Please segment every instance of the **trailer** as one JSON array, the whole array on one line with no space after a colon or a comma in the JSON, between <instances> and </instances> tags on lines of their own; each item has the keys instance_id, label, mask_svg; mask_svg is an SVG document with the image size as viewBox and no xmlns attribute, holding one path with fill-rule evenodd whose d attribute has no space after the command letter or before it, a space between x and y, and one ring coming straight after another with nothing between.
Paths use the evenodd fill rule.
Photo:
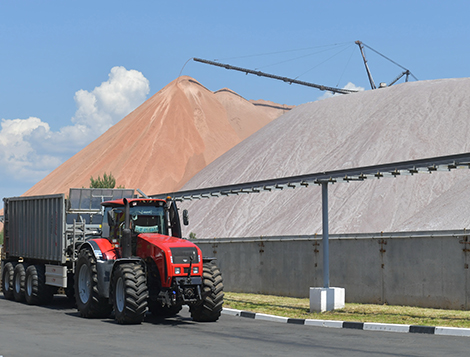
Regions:
<instances>
[{"instance_id":1,"label":"trailer","mask_svg":"<svg viewBox=\"0 0 470 357\"><path fill-rule=\"evenodd\" d=\"M49 302L57 288L64 288L68 296L73 296L73 274L77 258L76 249L89 238L99 236L102 219L102 213L101 202L111 199L128 198L134 197L134 189L82 189L70 189L68 198L63 194L21 197L4 198L4 240L2 258L2 289L6 298L36 304L43 304ZM27 277L30 284L38 285L37 279L44 279L45 285L39 294L32 289L32 285L25 292L25 282ZM30 266L28 277L25 274Z\"/></svg>"}]
</instances>

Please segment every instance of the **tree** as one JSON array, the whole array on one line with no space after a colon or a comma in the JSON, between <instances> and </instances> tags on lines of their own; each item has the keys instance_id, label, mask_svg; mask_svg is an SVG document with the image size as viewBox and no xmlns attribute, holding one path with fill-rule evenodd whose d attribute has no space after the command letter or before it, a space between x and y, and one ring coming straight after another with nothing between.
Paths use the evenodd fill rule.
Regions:
<instances>
[{"instance_id":1,"label":"tree","mask_svg":"<svg viewBox=\"0 0 470 357\"><path fill-rule=\"evenodd\" d=\"M111 172L108 176L105 172L102 179L99 175L95 181L91 175L90 180L90 188L114 188L116 184L116 181ZM117 188L125 188L121 186L120 186Z\"/></svg>"}]
</instances>

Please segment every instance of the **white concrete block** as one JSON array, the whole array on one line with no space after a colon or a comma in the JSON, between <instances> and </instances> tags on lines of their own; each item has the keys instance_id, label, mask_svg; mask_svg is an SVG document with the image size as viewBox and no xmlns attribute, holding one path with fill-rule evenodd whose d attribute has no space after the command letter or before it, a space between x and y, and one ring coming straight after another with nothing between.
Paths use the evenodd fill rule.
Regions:
<instances>
[{"instance_id":1,"label":"white concrete block","mask_svg":"<svg viewBox=\"0 0 470 357\"><path fill-rule=\"evenodd\" d=\"M435 334L438 335L442 335L461 336L470 336L470 329L468 328L462 328L444 327L436 327L435 330Z\"/></svg>"},{"instance_id":2,"label":"white concrete block","mask_svg":"<svg viewBox=\"0 0 470 357\"><path fill-rule=\"evenodd\" d=\"M257 313L255 317L255 319L269 321L274 322L278 322L287 323L288 319L289 318L272 315L267 314Z\"/></svg>"},{"instance_id":3,"label":"white concrete block","mask_svg":"<svg viewBox=\"0 0 470 357\"><path fill-rule=\"evenodd\" d=\"M315 326L322 327L338 328L342 328L343 326L343 321L327 320L322 320L306 319L305 321L305 325Z\"/></svg>"},{"instance_id":4,"label":"white concrete block","mask_svg":"<svg viewBox=\"0 0 470 357\"><path fill-rule=\"evenodd\" d=\"M410 325L391 324L377 323L364 323L364 325L363 330L374 331L399 332L402 333L408 333Z\"/></svg>"},{"instance_id":5,"label":"white concrete block","mask_svg":"<svg viewBox=\"0 0 470 357\"><path fill-rule=\"evenodd\" d=\"M235 316L240 316L241 312L241 310L232 309L228 308L223 308L222 313L223 314Z\"/></svg>"},{"instance_id":6,"label":"white concrete block","mask_svg":"<svg viewBox=\"0 0 470 357\"><path fill-rule=\"evenodd\" d=\"M324 288L320 288L310 287L310 312L321 312L344 308L345 304L345 289L336 287Z\"/></svg>"}]
</instances>

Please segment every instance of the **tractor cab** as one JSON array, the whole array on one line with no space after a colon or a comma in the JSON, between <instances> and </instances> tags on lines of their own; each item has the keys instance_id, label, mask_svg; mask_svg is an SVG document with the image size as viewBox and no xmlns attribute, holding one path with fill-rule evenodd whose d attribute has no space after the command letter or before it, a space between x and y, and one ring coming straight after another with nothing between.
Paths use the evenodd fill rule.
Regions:
<instances>
[{"instance_id":1,"label":"tractor cab","mask_svg":"<svg viewBox=\"0 0 470 357\"><path fill-rule=\"evenodd\" d=\"M122 246L122 241L125 231L130 231L131 237L132 253L135 254L137 236L142 233L154 233L172 237L181 238L181 225L175 202L168 198L167 200L155 199L125 199L103 202L104 212L102 226L102 236L114 243L118 243ZM187 224L187 211L183 213L185 224Z\"/></svg>"}]
</instances>

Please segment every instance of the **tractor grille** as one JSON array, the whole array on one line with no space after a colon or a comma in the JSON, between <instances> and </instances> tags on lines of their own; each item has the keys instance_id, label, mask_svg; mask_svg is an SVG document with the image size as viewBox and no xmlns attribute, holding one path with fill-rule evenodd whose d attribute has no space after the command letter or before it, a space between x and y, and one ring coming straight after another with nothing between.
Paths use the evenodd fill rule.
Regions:
<instances>
[{"instance_id":1,"label":"tractor grille","mask_svg":"<svg viewBox=\"0 0 470 357\"><path fill-rule=\"evenodd\" d=\"M190 262L190 257L192 257L193 258L192 263L199 263L199 258L198 253L196 248L190 247L184 247L180 248L170 248L172 254L172 258L173 264L189 264Z\"/></svg>"}]
</instances>

